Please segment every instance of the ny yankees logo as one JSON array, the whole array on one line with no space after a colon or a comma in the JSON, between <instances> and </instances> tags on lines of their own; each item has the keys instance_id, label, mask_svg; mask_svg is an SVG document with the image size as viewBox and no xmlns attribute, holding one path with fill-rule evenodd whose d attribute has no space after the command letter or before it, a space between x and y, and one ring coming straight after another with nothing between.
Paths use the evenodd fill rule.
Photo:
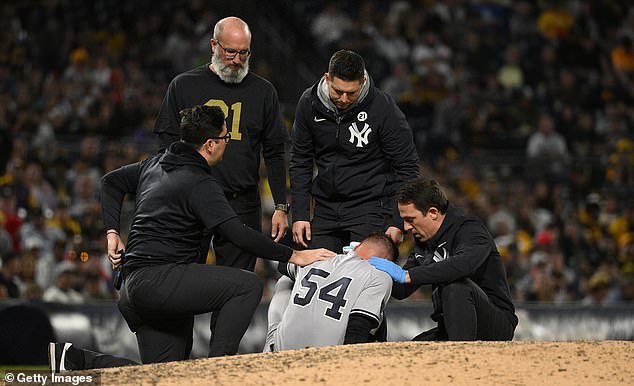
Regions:
<instances>
[{"instance_id":1,"label":"ny yankees logo","mask_svg":"<svg viewBox=\"0 0 634 386\"><path fill-rule=\"evenodd\" d=\"M349 140L350 143L354 143L355 137L358 141L355 147L362 147L368 144L368 136L372 131L369 125L365 122L363 128L360 132L357 127L356 122L353 122L349 128L351 136Z\"/></svg>"},{"instance_id":2,"label":"ny yankees logo","mask_svg":"<svg viewBox=\"0 0 634 386\"><path fill-rule=\"evenodd\" d=\"M444 243L439 244L435 251L434 250L434 255L433 259L436 263L437 262L444 260L448 257L447 250L442 246L447 243L446 242L442 242Z\"/></svg>"}]
</instances>

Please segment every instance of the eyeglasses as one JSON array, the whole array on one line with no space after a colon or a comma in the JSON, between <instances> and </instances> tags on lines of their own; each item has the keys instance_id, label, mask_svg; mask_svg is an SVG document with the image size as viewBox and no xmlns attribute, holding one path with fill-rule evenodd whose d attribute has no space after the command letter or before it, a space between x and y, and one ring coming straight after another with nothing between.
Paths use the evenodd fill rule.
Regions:
<instances>
[{"instance_id":1,"label":"eyeglasses","mask_svg":"<svg viewBox=\"0 0 634 386\"><path fill-rule=\"evenodd\" d=\"M238 50L231 48L226 48L217 40L216 39L216 43L222 48L225 53L227 59L234 60L235 56L239 54L241 59L243 60L247 58L251 55L251 50Z\"/></svg>"},{"instance_id":2,"label":"eyeglasses","mask_svg":"<svg viewBox=\"0 0 634 386\"><path fill-rule=\"evenodd\" d=\"M227 134L223 136L217 137L208 137L211 139L224 140L225 143L229 143L231 139L231 133L229 132L227 132Z\"/></svg>"}]
</instances>

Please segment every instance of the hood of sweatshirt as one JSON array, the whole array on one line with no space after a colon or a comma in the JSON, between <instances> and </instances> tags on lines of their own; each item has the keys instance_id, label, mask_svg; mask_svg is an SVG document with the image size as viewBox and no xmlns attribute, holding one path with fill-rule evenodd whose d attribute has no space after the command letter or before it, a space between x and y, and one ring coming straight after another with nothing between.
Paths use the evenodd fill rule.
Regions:
<instances>
[{"instance_id":1,"label":"hood of sweatshirt","mask_svg":"<svg viewBox=\"0 0 634 386\"><path fill-rule=\"evenodd\" d=\"M199 167L207 173L210 173L210 167L204 157L190 144L182 142L173 142L161 157L159 163L166 172L169 172L184 166L192 166Z\"/></svg>"}]
</instances>

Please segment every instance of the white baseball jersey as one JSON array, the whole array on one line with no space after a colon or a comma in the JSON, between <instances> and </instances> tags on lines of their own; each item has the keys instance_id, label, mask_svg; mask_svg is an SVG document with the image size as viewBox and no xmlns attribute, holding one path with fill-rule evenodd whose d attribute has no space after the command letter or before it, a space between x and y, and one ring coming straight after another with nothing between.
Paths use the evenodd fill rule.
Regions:
<instances>
[{"instance_id":1,"label":"white baseball jersey","mask_svg":"<svg viewBox=\"0 0 634 386\"><path fill-rule=\"evenodd\" d=\"M389 275L372 267L369 262L358 257L355 252L339 256L323 261L319 261L305 267L298 267L289 263L286 267L289 275L294 281L291 297L275 332L270 332L266 348L276 351L343 344L349 318L352 313L359 313L376 320L378 327L383 319L383 310L391 295L392 281Z\"/></svg>"}]
</instances>

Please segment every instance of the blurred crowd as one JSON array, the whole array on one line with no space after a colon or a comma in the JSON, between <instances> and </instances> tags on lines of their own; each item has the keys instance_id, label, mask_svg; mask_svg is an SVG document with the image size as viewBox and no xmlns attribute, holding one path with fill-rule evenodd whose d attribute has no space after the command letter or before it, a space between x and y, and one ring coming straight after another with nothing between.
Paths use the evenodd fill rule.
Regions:
<instances>
[{"instance_id":1,"label":"blurred crowd","mask_svg":"<svg viewBox=\"0 0 634 386\"><path fill-rule=\"evenodd\" d=\"M312 41L303 46L324 63L334 50L347 47L361 54L375 83L392 95L406 115L415 134L423 173L439 180L448 191L451 201L485 220L504 259L514 300L535 302L601 304L634 300L634 8L626 1L361 1L274 1L299 16L287 20L291 26L279 35L307 29ZM8 297L72 303L114 299L99 203L99 181L103 173L156 152L157 143L151 128L169 80L177 73L208 61L211 30L219 15L204 1L147 2L48 0L0 3L0 182L0 299ZM277 277L270 264L260 263L257 270L269 284ZM254 27L257 16L239 15ZM408 239L401 247L404 257L411 243ZM125 216L129 216L133 204L128 201ZM273 208L265 205L265 219Z\"/></svg>"}]
</instances>

